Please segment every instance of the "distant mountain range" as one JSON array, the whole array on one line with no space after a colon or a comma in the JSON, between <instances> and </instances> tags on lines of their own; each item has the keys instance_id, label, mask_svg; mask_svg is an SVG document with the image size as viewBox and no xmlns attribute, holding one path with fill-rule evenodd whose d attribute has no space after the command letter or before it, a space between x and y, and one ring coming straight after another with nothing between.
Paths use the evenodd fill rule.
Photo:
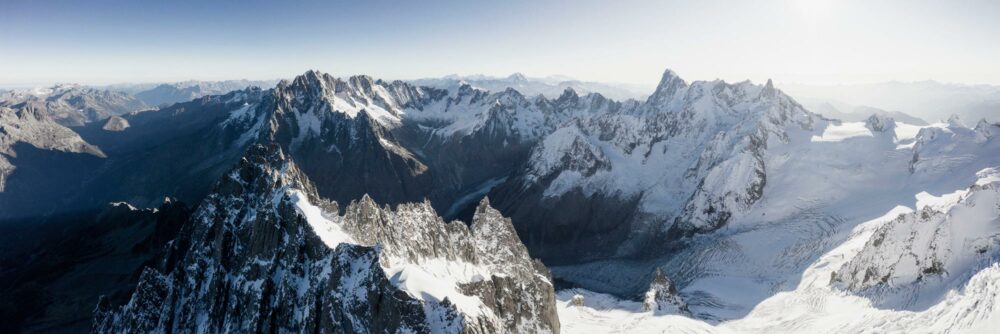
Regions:
<instances>
[{"instance_id":1,"label":"distant mountain range","mask_svg":"<svg viewBox=\"0 0 1000 334\"><path fill-rule=\"evenodd\" d=\"M93 121L103 120L113 115L119 115L149 108L145 103L126 93L71 84L63 84L50 87L25 90L13 90L0 92L0 106L12 109L21 109L28 108L42 112L61 124L68 126L80 126Z\"/></svg>"},{"instance_id":2,"label":"distant mountain range","mask_svg":"<svg viewBox=\"0 0 1000 334\"><path fill-rule=\"evenodd\" d=\"M797 99L809 110L823 115L830 118L846 121L856 122L863 121L873 115L892 118L897 121L914 125L929 125L927 121L900 111L890 111L868 106L855 106L830 100L802 98L804 99Z\"/></svg>"},{"instance_id":3,"label":"distant mountain range","mask_svg":"<svg viewBox=\"0 0 1000 334\"><path fill-rule=\"evenodd\" d=\"M472 77L389 82L363 75L341 78L313 70L264 88L252 82L167 84L129 92L75 87L11 94L0 107L0 299L0 327L15 332L339 332L490 333L630 330L712 332L942 332L984 328L1000 319L1000 218L1000 124L984 119L966 123L959 115L931 124L901 112L820 102L814 111L770 82L687 81L668 69L647 98L618 100L593 91L611 88L592 83L536 80L517 75L505 78ZM64 106L84 105L107 113L75 113L81 122L68 124Z\"/></svg>"},{"instance_id":4,"label":"distant mountain range","mask_svg":"<svg viewBox=\"0 0 1000 334\"><path fill-rule=\"evenodd\" d=\"M796 98L804 101L810 100L816 103L827 102L835 105L839 103L858 106L859 105L870 106L886 110L899 111L930 122L944 121L953 114L957 114L966 119L975 120L984 118L996 122L1000 122L1000 86L951 84L933 81L909 82L892 82L868 84L842 85L807 85L789 84L783 85L783 89Z\"/></svg>"},{"instance_id":5,"label":"distant mountain range","mask_svg":"<svg viewBox=\"0 0 1000 334\"><path fill-rule=\"evenodd\" d=\"M264 89L272 88L279 81L275 80L227 80L225 81L185 81L173 83L151 84L141 84L131 85L127 84L107 86L106 89L124 92L134 96L148 105L155 106L164 106L176 103L189 101L193 99L208 95L221 95L232 91L241 90L250 87L258 87Z\"/></svg>"},{"instance_id":6,"label":"distant mountain range","mask_svg":"<svg viewBox=\"0 0 1000 334\"><path fill-rule=\"evenodd\" d=\"M649 86L633 84L621 84L583 81L561 76L553 76L542 78L529 78L518 72L506 77L496 77L481 75L473 75L467 76L451 75L440 78L428 78L409 81L417 86L426 86L444 89L456 89L464 83L478 89L497 92L512 88L527 96L543 95L549 98L555 98L562 94L566 89L572 89L580 94L597 93L614 100L625 100L630 99L641 100L646 98L653 87Z\"/></svg>"}]
</instances>

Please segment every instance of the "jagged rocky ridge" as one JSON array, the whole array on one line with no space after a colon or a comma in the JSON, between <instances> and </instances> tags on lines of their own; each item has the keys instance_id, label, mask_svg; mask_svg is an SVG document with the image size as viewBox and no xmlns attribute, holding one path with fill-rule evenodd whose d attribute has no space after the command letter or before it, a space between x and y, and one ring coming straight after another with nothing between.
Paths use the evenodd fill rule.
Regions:
<instances>
[{"instance_id":1,"label":"jagged rocky ridge","mask_svg":"<svg viewBox=\"0 0 1000 334\"><path fill-rule=\"evenodd\" d=\"M675 285L665 276L661 270L657 269L647 291L644 296L642 310L653 312L659 314L690 314L686 304L679 296Z\"/></svg>"},{"instance_id":2,"label":"jagged rocky ridge","mask_svg":"<svg viewBox=\"0 0 1000 334\"><path fill-rule=\"evenodd\" d=\"M614 102L596 94L581 96L569 89L557 99L526 97L512 89L490 94L465 85L453 91L413 86L403 82L385 82L360 75L344 80L313 71L275 88L279 103L271 127L275 138L299 162L324 196L343 202L369 192L378 203L399 203L430 198L438 211L453 217L470 211L476 198L489 194L501 211L511 216L530 249L547 261L575 262L614 254L635 255L640 246L655 238L673 239L713 230L725 224L733 210L745 210L760 196L766 177L762 158L769 139L787 141L786 128L810 128L817 118L769 84L760 87L749 83L697 82L689 85L668 70L659 88L647 102ZM594 245L583 253L571 245L577 242Z\"/></svg>"},{"instance_id":3,"label":"jagged rocky ridge","mask_svg":"<svg viewBox=\"0 0 1000 334\"><path fill-rule=\"evenodd\" d=\"M569 89L557 98L527 97L513 89L490 93L465 85L453 90L419 87L401 81L387 82L360 75L341 80L312 70L271 90L203 98L156 111L124 116L110 128L130 127L114 133L91 125L81 130L84 138L107 151L121 147L83 183L99 187L113 179L143 181L115 194L116 200L145 203L167 195L195 202L208 191L203 179L217 177L255 137L269 136L296 160L322 196L343 203L369 193L376 202L394 204L430 199L437 211L449 218L470 218L477 200L488 194L500 210L513 218L518 230L533 253L547 261L573 263L611 256L642 256L651 240L674 240L723 227L734 211L745 210L759 198L767 178L762 158L770 140L787 141L787 128L810 128L817 118L771 85L731 84L720 81L686 83L669 70L649 100L616 102L597 94L580 95ZM192 155L184 136L175 136L151 158L138 156L147 143L168 138L163 131L196 131L196 142L208 142ZM183 168L135 167L178 152L202 159ZM150 176L148 182L129 176L129 171L143 169ZM148 121L172 115L184 116L152 127ZM179 187L167 188L159 180L181 180ZM202 116L192 116L188 109L211 110ZM579 243L593 245L583 252L573 245ZM108 193L91 189L79 193Z\"/></svg>"},{"instance_id":4,"label":"jagged rocky ridge","mask_svg":"<svg viewBox=\"0 0 1000 334\"><path fill-rule=\"evenodd\" d=\"M130 301L119 308L103 303L96 313L94 332L206 331L381 332L559 332L552 287L546 268L531 260L509 222L485 202L481 203L469 228L461 222L444 223L427 203L401 205L395 209L378 206L367 196L342 208L317 196L314 186L277 145L253 146L234 170L222 178L172 246L172 255L163 260L159 269L146 269Z\"/></svg>"},{"instance_id":5,"label":"jagged rocky ridge","mask_svg":"<svg viewBox=\"0 0 1000 334\"><path fill-rule=\"evenodd\" d=\"M604 258L610 255L634 255L654 240L673 240L696 233L709 232L723 226L734 212L747 210L761 195L767 178L764 157L769 142L788 142L787 129L810 129L819 118L774 88L770 82L762 87L746 82L730 84L720 81L687 83L668 70L656 91L645 103L564 123L535 147L525 169L493 194L502 209L524 225L519 225L528 245L545 259L559 261L579 251L572 245L582 243L599 246L580 256L584 259Z\"/></svg>"}]
</instances>

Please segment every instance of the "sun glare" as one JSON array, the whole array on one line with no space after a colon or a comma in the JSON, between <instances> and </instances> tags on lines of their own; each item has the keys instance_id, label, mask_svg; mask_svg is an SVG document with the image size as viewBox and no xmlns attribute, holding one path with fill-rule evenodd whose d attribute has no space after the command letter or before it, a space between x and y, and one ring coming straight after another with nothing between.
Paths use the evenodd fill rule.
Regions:
<instances>
[{"instance_id":1,"label":"sun glare","mask_svg":"<svg viewBox=\"0 0 1000 334\"><path fill-rule=\"evenodd\" d=\"M826 17L831 11L833 6L834 0L793 0L792 2L802 15L808 19L820 19Z\"/></svg>"}]
</instances>

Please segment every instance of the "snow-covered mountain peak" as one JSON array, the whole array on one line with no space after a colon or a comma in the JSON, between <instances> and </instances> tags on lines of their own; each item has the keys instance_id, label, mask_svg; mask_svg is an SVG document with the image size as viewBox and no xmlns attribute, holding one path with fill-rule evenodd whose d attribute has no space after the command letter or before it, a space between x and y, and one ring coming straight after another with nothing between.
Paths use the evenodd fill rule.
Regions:
<instances>
[{"instance_id":1,"label":"snow-covered mountain peak","mask_svg":"<svg viewBox=\"0 0 1000 334\"><path fill-rule=\"evenodd\" d=\"M947 119L946 123L950 126L953 127L968 127L965 123L962 117L958 114L953 114Z\"/></svg>"},{"instance_id":2,"label":"snow-covered mountain peak","mask_svg":"<svg viewBox=\"0 0 1000 334\"><path fill-rule=\"evenodd\" d=\"M578 93L572 88L571 87L567 87L563 92L557 99L557 101L562 101L570 99L575 99L579 97Z\"/></svg>"},{"instance_id":3,"label":"snow-covered mountain peak","mask_svg":"<svg viewBox=\"0 0 1000 334\"><path fill-rule=\"evenodd\" d=\"M985 119L981 119L977 124L973 130L977 133L977 141L981 142L989 139L994 137L998 134L1000 134L1000 124L992 123Z\"/></svg>"},{"instance_id":4,"label":"snow-covered mountain peak","mask_svg":"<svg viewBox=\"0 0 1000 334\"><path fill-rule=\"evenodd\" d=\"M776 97L777 93L777 91L774 86L772 80L769 78L760 93L761 98L772 98Z\"/></svg>"},{"instance_id":5,"label":"snow-covered mountain peak","mask_svg":"<svg viewBox=\"0 0 1000 334\"><path fill-rule=\"evenodd\" d=\"M458 86L458 88L454 90L456 97L471 96L471 95L484 94L489 93L481 89L477 88L466 82L462 81Z\"/></svg>"},{"instance_id":6,"label":"snow-covered mountain peak","mask_svg":"<svg viewBox=\"0 0 1000 334\"><path fill-rule=\"evenodd\" d=\"M648 113L680 113L678 121L696 126L712 126L712 124L727 128L739 123L757 123L758 120L769 123L782 124L795 119L814 118L798 103L775 87L770 79L763 86L747 81L728 83L722 80L686 82L668 69L656 91L640 109ZM772 125L761 124L768 127Z\"/></svg>"},{"instance_id":7,"label":"snow-covered mountain peak","mask_svg":"<svg viewBox=\"0 0 1000 334\"><path fill-rule=\"evenodd\" d=\"M896 123L893 118L876 114L874 114L865 120L865 127L874 132L889 132L894 130Z\"/></svg>"},{"instance_id":8,"label":"snow-covered mountain peak","mask_svg":"<svg viewBox=\"0 0 1000 334\"><path fill-rule=\"evenodd\" d=\"M682 79L673 71L666 68L659 83L653 94L648 98L647 102L651 104L656 104L661 105L667 103L672 100L679 91L687 87L687 83Z\"/></svg>"},{"instance_id":9,"label":"snow-covered mountain peak","mask_svg":"<svg viewBox=\"0 0 1000 334\"><path fill-rule=\"evenodd\" d=\"M288 82L282 82L277 88L279 94L296 101L300 112L330 112L341 113L351 118L356 117L360 111L365 110L377 120L389 123L398 122L400 109L399 97L392 94L386 87L392 85L381 81L377 81L368 76L353 76L345 80L315 70L311 70ZM403 90L395 93L407 93L409 87L401 83ZM322 115L316 117L322 119Z\"/></svg>"},{"instance_id":10,"label":"snow-covered mountain peak","mask_svg":"<svg viewBox=\"0 0 1000 334\"><path fill-rule=\"evenodd\" d=\"M523 74L519 72L515 72L508 76L507 79L513 82L523 82L528 80L526 76Z\"/></svg>"}]
</instances>

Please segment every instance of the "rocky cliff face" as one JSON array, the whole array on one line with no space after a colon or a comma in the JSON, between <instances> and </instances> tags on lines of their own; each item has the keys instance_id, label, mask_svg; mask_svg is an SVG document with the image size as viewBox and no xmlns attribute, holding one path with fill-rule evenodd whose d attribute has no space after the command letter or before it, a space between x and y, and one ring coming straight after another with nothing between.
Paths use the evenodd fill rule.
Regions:
<instances>
[{"instance_id":1,"label":"rocky cliff face","mask_svg":"<svg viewBox=\"0 0 1000 334\"><path fill-rule=\"evenodd\" d=\"M368 196L343 208L318 196L314 186L277 145L252 146L241 162L217 184L215 192L206 199L173 246L173 255L163 261L159 268L145 271L129 303L117 308L106 303L97 311L94 332L210 331L271 332L277 331L362 332L558 332L552 288L546 268L528 258L509 221L482 202L469 228L461 222L443 223L428 203L400 205L396 210L377 206Z\"/></svg>"},{"instance_id":2,"label":"rocky cliff face","mask_svg":"<svg viewBox=\"0 0 1000 334\"><path fill-rule=\"evenodd\" d=\"M943 171L975 173L975 170L953 170L979 158L993 159L990 157L980 157L978 153L986 151L994 151L1000 148L1000 124L991 123L985 120L978 122L975 127L969 128L957 117L953 117L945 126L922 128L916 136L912 152L912 159L910 165L910 171L914 174L931 174Z\"/></svg>"},{"instance_id":3,"label":"rocky cliff face","mask_svg":"<svg viewBox=\"0 0 1000 334\"><path fill-rule=\"evenodd\" d=\"M274 93L277 101L268 132L300 165L302 169L318 187L320 195L343 203L360 198L362 194L370 193L379 203L419 202L431 187L427 166L399 144L390 130L398 120L398 101L377 93L374 89L383 88L377 91L385 94L385 89L367 77L355 77L345 81L320 73L311 71L291 81L279 84Z\"/></svg>"}]
</instances>

